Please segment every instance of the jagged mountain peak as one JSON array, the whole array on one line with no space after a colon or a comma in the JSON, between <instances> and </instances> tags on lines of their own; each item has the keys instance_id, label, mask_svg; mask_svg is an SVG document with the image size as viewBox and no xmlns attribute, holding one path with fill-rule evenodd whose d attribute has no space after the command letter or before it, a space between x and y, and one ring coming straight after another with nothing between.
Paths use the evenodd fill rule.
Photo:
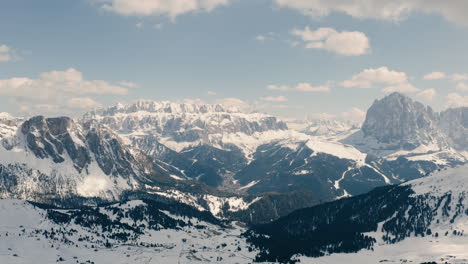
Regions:
<instances>
[{"instance_id":1,"label":"jagged mountain peak","mask_svg":"<svg viewBox=\"0 0 468 264\"><path fill-rule=\"evenodd\" d=\"M104 115L110 115L118 113L130 113L141 112L156 113L179 114L186 113L197 114L195 113L201 114L210 112L225 113L248 113L243 111L236 107L219 104L213 104L194 102L187 102L183 101L179 102L164 101L160 101L144 100L141 99L129 104L125 104L119 103L114 106L105 109L97 110L96 113Z\"/></svg>"},{"instance_id":2,"label":"jagged mountain peak","mask_svg":"<svg viewBox=\"0 0 468 264\"><path fill-rule=\"evenodd\" d=\"M399 93L393 93L380 100L374 102L367 112L366 118L363 124L362 130L365 136L370 136L374 137L380 141L386 143L397 141L407 141L404 143L418 143L410 141L418 141L427 142L433 140L433 133L437 130L435 126L436 116L431 108L425 105Z\"/></svg>"},{"instance_id":3,"label":"jagged mountain peak","mask_svg":"<svg viewBox=\"0 0 468 264\"><path fill-rule=\"evenodd\" d=\"M83 116L83 120L96 120L107 125L120 133L126 133L135 132L135 130L152 131L163 136L176 138L176 141L192 141L201 138L200 130L205 130L204 134L217 133L225 133L242 132L247 134L251 134L260 131L275 129L279 129L283 130L287 129L286 124L278 120L273 116L261 113L249 113L240 111L234 107L227 107L220 104L211 104L183 103L164 101L161 102L140 100L134 103L126 105L120 104L104 109L87 113ZM189 133L185 137L179 135Z\"/></svg>"},{"instance_id":4,"label":"jagged mountain peak","mask_svg":"<svg viewBox=\"0 0 468 264\"><path fill-rule=\"evenodd\" d=\"M433 111L432 108L410 98L400 93L395 92L379 100L376 100L368 110L366 114L366 118L360 131L343 140L344 143L352 144L362 151L380 156L384 156L401 151L412 151L422 147L426 150L431 151L439 151L451 148L447 138L439 126L439 114Z\"/></svg>"}]
</instances>

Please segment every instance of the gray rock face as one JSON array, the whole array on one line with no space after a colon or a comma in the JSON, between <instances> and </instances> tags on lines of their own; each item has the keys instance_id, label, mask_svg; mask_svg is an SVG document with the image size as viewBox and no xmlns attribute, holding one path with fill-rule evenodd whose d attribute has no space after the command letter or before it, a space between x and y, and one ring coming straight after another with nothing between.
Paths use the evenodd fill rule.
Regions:
<instances>
[{"instance_id":1,"label":"gray rock face","mask_svg":"<svg viewBox=\"0 0 468 264\"><path fill-rule=\"evenodd\" d=\"M80 172L91 162L90 154L86 146L84 145L86 141L79 128L69 117L50 118L46 118L42 116L36 116L24 122L21 126L20 130L26 139L27 147L39 158L43 159L50 158L56 163L61 163L65 161L67 153L71 159L77 171Z\"/></svg>"},{"instance_id":2,"label":"gray rock face","mask_svg":"<svg viewBox=\"0 0 468 264\"><path fill-rule=\"evenodd\" d=\"M382 143L391 144L400 149L409 150L413 149L422 144L426 144L435 143L441 146L448 144L437 126L437 115L431 108L413 100L399 93L393 93L388 96L380 100L375 101L368 111L365 122L362 127L362 131L365 137L372 137Z\"/></svg>"},{"instance_id":3,"label":"gray rock face","mask_svg":"<svg viewBox=\"0 0 468 264\"><path fill-rule=\"evenodd\" d=\"M122 191L135 189L141 184L152 184L173 182L166 171L156 161L152 161L146 156L124 144L117 134L106 127L95 122L78 123L67 117L48 118L37 116L24 121L15 133L8 138L2 138L0 153L0 197L13 197L33 200L37 197L66 197L75 195L90 196L98 196L115 200ZM16 158L8 158L11 154Z\"/></svg>"},{"instance_id":4,"label":"gray rock face","mask_svg":"<svg viewBox=\"0 0 468 264\"><path fill-rule=\"evenodd\" d=\"M468 107L462 107L460 108L448 109L440 113L439 124L440 129L447 135L451 146L458 150L468 150Z\"/></svg>"}]
</instances>

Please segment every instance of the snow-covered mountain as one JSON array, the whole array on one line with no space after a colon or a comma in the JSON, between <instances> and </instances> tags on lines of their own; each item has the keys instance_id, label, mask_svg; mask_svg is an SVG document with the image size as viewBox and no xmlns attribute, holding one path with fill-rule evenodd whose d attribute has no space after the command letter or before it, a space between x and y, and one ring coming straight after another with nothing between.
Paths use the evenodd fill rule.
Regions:
<instances>
[{"instance_id":1,"label":"snow-covered mountain","mask_svg":"<svg viewBox=\"0 0 468 264\"><path fill-rule=\"evenodd\" d=\"M426 263L466 263L468 259L468 236L465 232L468 227L468 165L438 171L432 175L400 185L378 188L367 194L340 200L297 211L287 216L270 223L253 227L245 235L248 239L260 252L257 256L257 261L277 261L288 262L292 259L301 260L308 263Z\"/></svg>"},{"instance_id":2,"label":"snow-covered mountain","mask_svg":"<svg viewBox=\"0 0 468 264\"><path fill-rule=\"evenodd\" d=\"M467 163L468 153L462 149L466 141L466 108L448 110L442 113L434 113L426 107L400 94L392 94L378 101L370 108L363 129L342 140L353 129L332 135L310 135L290 129L275 117L259 113L248 113L218 105L212 105L141 101L128 105L121 105L86 114L82 120L74 121L67 117L55 118L34 117L24 121L5 114L0 119L1 128L0 167L0 192L3 197L27 199L42 202L58 199L65 200L71 197L116 200L127 197L143 197L149 193L188 204L211 212L219 218L241 219L248 222L264 222L286 214L294 210L320 202L365 193L378 186L397 184L424 176L438 169ZM321 121L317 124L342 127L337 123ZM232 202L244 205L241 210L232 210ZM377 132L390 133L387 137L374 136ZM386 131L392 126L401 127L393 132ZM413 144L395 140L399 136ZM377 113L381 113L387 118L377 119ZM309 199L299 198L299 193ZM385 109L394 112L386 114Z\"/></svg>"},{"instance_id":3,"label":"snow-covered mountain","mask_svg":"<svg viewBox=\"0 0 468 264\"><path fill-rule=\"evenodd\" d=\"M449 109L440 113L434 112L431 107L425 105L399 93L393 93L380 100L376 100L372 106L368 109L365 120L360 131L341 141L353 145L363 152L378 156L403 156L409 154L424 154L447 151L453 149L457 151L468 151L467 147L468 142L467 135L468 123L466 120L468 110L464 108Z\"/></svg>"},{"instance_id":4,"label":"snow-covered mountain","mask_svg":"<svg viewBox=\"0 0 468 264\"><path fill-rule=\"evenodd\" d=\"M456 108L448 109L440 113L438 125L440 128L448 138L449 144L454 148L461 151L468 151L468 107L462 107Z\"/></svg>"},{"instance_id":5,"label":"snow-covered mountain","mask_svg":"<svg viewBox=\"0 0 468 264\"><path fill-rule=\"evenodd\" d=\"M67 117L49 118L37 116L20 123L14 123L10 125L11 130L2 137L0 147L0 197L11 197L36 201L45 201L49 199L60 199L74 196L89 197L97 197L105 199L118 199L122 192L135 189L144 183L148 184L172 180L166 172L155 163L138 155L124 144L116 133L94 122L78 123Z\"/></svg>"},{"instance_id":6,"label":"snow-covered mountain","mask_svg":"<svg viewBox=\"0 0 468 264\"><path fill-rule=\"evenodd\" d=\"M249 155L256 149L251 149L251 142L256 141L264 134L273 131L287 131L287 125L272 116L260 113L244 113L235 108L219 105L145 101L139 101L133 104L125 105L120 104L110 108L85 114L83 120L94 120L109 127L127 139L128 143L142 150L149 155L163 161L174 162L175 152L184 154L178 158L180 171L190 178L195 178L213 186L218 186L224 181L226 176L231 176L247 164ZM186 161L181 161L181 157L185 157Z\"/></svg>"},{"instance_id":7,"label":"snow-covered mountain","mask_svg":"<svg viewBox=\"0 0 468 264\"><path fill-rule=\"evenodd\" d=\"M120 105L85 114L83 120L92 120L116 131L126 142L152 158L173 166L177 172L171 173L181 178L195 179L219 189L258 195L271 192L285 193L305 190L314 192L324 200L364 193L378 186L398 183L423 176L441 167L461 164L467 161L468 153L451 147L452 140L443 132L456 126L456 133L451 136L463 145L462 136L465 132L463 112L446 113L444 118L427 107L399 93L395 93L375 102L369 110L363 127L352 123L329 120L308 120L306 129L299 131L287 128L286 124L273 116L260 113L249 113L220 105L141 101L127 105ZM445 125L441 127L440 120L444 120Z\"/></svg>"},{"instance_id":8,"label":"snow-covered mountain","mask_svg":"<svg viewBox=\"0 0 468 264\"><path fill-rule=\"evenodd\" d=\"M352 122L348 122L330 119L312 119L307 122L307 127L300 131L308 135L314 136L331 137L344 136L348 135L354 131L359 129L360 125Z\"/></svg>"}]
</instances>

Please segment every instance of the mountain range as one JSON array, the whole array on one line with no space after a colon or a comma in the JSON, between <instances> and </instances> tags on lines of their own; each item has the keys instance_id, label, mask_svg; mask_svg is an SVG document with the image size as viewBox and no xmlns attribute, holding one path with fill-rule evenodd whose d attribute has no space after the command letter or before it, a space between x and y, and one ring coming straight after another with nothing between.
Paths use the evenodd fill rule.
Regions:
<instances>
[{"instance_id":1,"label":"mountain range","mask_svg":"<svg viewBox=\"0 0 468 264\"><path fill-rule=\"evenodd\" d=\"M400 93L393 93L373 102L362 125L332 120L310 120L299 130L289 128L286 122L274 116L256 112L245 112L221 105L144 101L92 111L77 119L66 117L42 117L18 118L5 113L0 113L0 196L2 209L15 216L10 219L31 218L29 222L11 227L9 218L0 218L2 236L9 232L16 235L45 240L36 245L56 248L47 253L47 261L53 260L59 252L66 261L75 260L70 254L79 254L92 246L104 250L100 260L114 248L116 258L140 253L142 258L151 257L138 244L155 250L173 261L177 251L185 262L196 261L206 262L232 259L234 263L247 263L251 261L290 262L312 257L331 258L364 250L386 251L388 247L424 236L422 245L430 238L443 245L463 237L466 210L464 190L468 159L468 107L453 108L438 112ZM171 239L161 244L150 236L177 236L177 244ZM81 248L65 254L56 246ZM8 252L2 252L10 262L17 258ZM32 243L21 238L10 243ZM92 228L98 228L104 232L102 237ZM214 240L209 246L204 241L207 237ZM130 240L132 249L122 250ZM223 245L228 236L231 244Z\"/></svg>"}]
</instances>

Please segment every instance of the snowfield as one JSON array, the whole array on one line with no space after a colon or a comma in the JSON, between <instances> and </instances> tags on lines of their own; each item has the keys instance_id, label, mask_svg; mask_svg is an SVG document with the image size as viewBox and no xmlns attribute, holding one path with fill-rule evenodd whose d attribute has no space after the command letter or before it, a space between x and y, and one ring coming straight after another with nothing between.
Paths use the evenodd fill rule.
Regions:
<instances>
[{"instance_id":1,"label":"snowfield","mask_svg":"<svg viewBox=\"0 0 468 264\"><path fill-rule=\"evenodd\" d=\"M169 228L157 230L144 229L143 233L135 239L130 239L124 242L112 239L110 233L104 231L97 225L86 227L75 223L65 224L57 224L46 217L47 211L20 200L5 199L0 201L0 263L14 264L19 263L94 263L98 264L161 263L251 263L255 253L247 250L248 246L240 236L244 229L237 223L230 223L226 228L194 218L180 217L175 216L168 212L160 211L172 219L191 222L192 225L173 229ZM141 205L141 201L134 201L117 206L121 208L130 208ZM126 218L120 221L132 225L133 221ZM112 211L103 212L113 216ZM113 245L105 246L105 242L109 242ZM142 225L147 223L138 222L138 225Z\"/></svg>"}]
</instances>

